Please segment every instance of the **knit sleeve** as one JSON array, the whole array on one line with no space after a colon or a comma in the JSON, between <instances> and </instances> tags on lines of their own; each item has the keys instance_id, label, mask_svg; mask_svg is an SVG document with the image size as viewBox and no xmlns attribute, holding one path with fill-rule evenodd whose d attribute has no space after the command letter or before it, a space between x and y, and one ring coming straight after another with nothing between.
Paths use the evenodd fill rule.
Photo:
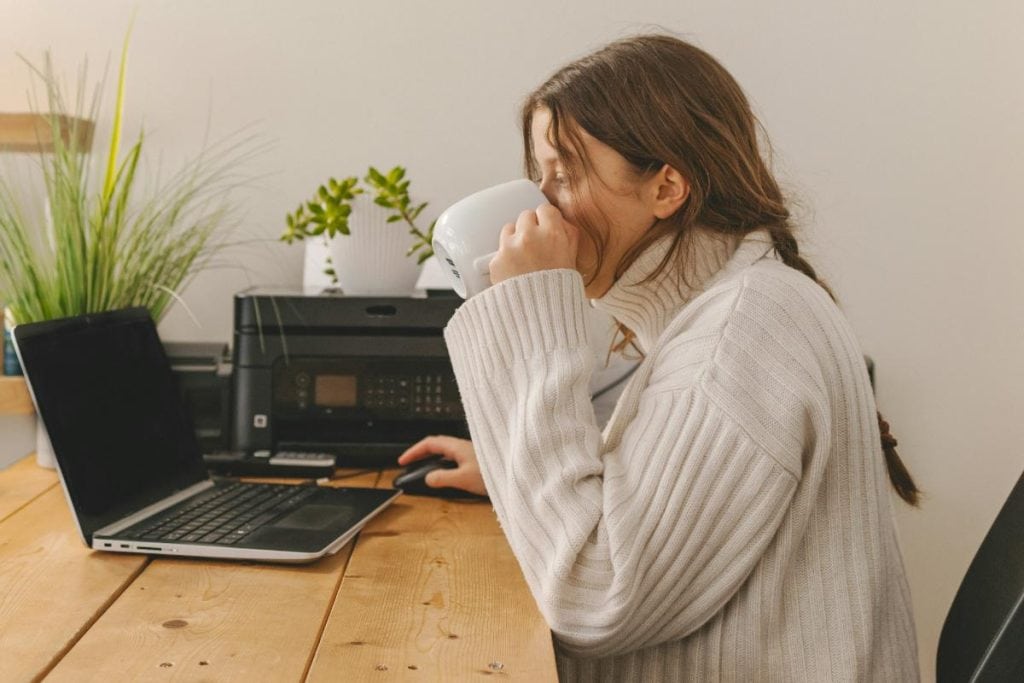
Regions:
<instances>
[{"instance_id":1,"label":"knit sleeve","mask_svg":"<svg viewBox=\"0 0 1024 683\"><path fill-rule=\"evenodd\" d=\"M721 609L753 570L777 529L796 488L797 477L770 457L692 381L656 382L640 395L636 416L612 447L603 444L587 392L594 357L587 343L582 278L573 270L549 270L509 279L466 302L454 316L445 334L482 473L497 515L537 603L563 648L580 656L597 657L618 654L687 636Z\"/></svg>"}]
</instances>

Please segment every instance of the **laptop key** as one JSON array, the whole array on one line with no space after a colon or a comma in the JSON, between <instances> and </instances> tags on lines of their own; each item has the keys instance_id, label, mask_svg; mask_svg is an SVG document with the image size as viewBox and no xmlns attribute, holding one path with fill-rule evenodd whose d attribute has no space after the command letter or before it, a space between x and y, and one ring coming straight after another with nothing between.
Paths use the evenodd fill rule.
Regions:
<instances>
[{"instance_id":1,"label":"laptop key","mask_svg":"<svg viewBox=\"0 0 1024 683\"><path fill-rule=\"evenodd\" d=\"M251 520L248 524L254 528L258 528L263 526L280 515L280 513L274 512L263 514Z\"/></svg>"},{"instance_id":2,"label":"laptop key","mask_svg":"<svg viewBox=\"0 0 1024 683\"><path fill-rule=\"evenodd\" d=\"M224 534L219 531L214 531L198 539L198 542L203 543L216 543Z\"/></svg>"},{"instance_id":3,"label":"laptop key","mask_svg":"<svg viewBox=\"0 0 1024 683\"><path fill-rule=\"evenodd\" d=\"M221 542L231 544L235 543L256 530L257 526L250 524L245 524L232 531L223 538Z\"/></svg>"}]
</instances>

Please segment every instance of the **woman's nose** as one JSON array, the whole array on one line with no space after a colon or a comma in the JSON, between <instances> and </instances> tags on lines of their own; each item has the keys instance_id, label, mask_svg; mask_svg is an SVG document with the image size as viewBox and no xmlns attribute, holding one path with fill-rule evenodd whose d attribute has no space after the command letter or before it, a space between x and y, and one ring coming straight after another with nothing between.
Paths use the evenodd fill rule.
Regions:
<instances>
[{"instance_id":1,"label":"woman's nose","mask_svg":"<svg viewBox=\"0 0 1024 683\"><path fill-rule=\"evenodd\" d=\"M550 181L543 181L537 185L549 203L558 208L557 198L556 193L552 190Z\"/></svg>"}]
</instances>

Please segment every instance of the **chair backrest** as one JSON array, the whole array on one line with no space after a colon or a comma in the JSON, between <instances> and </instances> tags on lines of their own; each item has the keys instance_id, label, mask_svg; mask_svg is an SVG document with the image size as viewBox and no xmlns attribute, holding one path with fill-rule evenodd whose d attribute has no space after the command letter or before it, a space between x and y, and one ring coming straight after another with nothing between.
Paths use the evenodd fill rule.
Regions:
<instances>
[{"instance_id":1,"label":"chair backrest","mask_svg":"<svg viewBox=\"0 0 1024 683\"><path fill-rule=\"evenodd\" d=\"M1016 484L977 552L963 580L947 615L938 644L936 676L939 683L950 681L1024 681L1024 474Z\"/></svg>"}]
</instances>

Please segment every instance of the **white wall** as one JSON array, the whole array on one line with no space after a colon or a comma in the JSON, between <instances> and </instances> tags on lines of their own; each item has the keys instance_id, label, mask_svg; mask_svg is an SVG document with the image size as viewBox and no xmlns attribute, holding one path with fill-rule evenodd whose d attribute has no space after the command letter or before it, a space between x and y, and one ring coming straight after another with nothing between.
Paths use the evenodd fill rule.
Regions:
<instances>
[{"instance_id":1,"label":"white wall","mask_svg":"<svg viewBox=\"0 0 1024 683\"><path fill-rule=\"evenodd\" d=\"M133 7L138 6L129 65L128 121L130 129L145 121L152 149L169 169L198 146L209 114L215 137L252 123L276 145L252 170L266 175L244 198L249 207L242 235L258 242L230 252L228 267L204 274L183 294L203 326L197 329L178 308L161 325L166 338L229 339L232 293L251 283L299 283L302 249L275 243L285 215L326 176L359 173L369 164L408 166L414 192L436 212L466 192L519 174L520 144L515 115L520 98L564 62L614 38L657 24L684 34L719 57L746 88L774 140L781 177L803 202L807 249L833 284L878 369L879 403L893 424L904 457L927 494L921 512L901 511L899 519L918 617L923 665L929 678L942 619L969 559L1024 464L1024 308L1015 298L1024 293L1021 187L1024 176L1023 4L1012 0L967 5L951 2L709 2L642 0L631 2L347 2L312 0L285 3L104 0L89 2L0 0L0 110L23 110L27 75L15 52L37 59L47 46L69 75L86 53L97 67L115 59Z\"/></svg>"}]
</instances>

